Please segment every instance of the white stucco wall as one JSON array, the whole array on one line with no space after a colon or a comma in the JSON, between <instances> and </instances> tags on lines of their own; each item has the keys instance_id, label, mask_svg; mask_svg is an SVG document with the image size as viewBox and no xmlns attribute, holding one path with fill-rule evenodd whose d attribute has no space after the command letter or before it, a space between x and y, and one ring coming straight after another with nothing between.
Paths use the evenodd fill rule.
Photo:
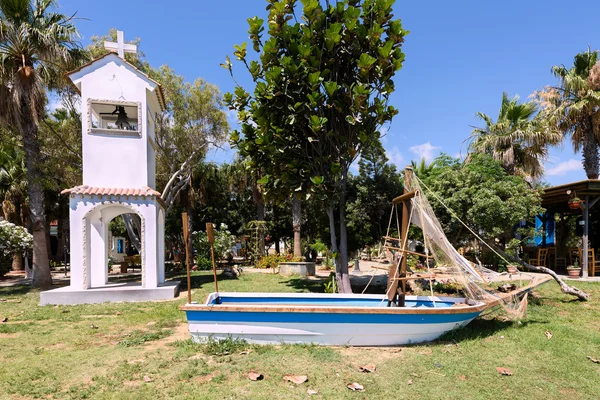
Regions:
<instances>
[{"instance_id":1,"label":"white stucco wall","mask_svg":"<svg viewBox=\"0 0 600 400\"><path fill-rule=\"evenodd\" d=\"M147 185L155 190L155 152L151 142L154 138L154 123L148 121L162 109L157 98L159 87L157 83L149 79L115 54L109 54L70 74L70 78L81 92L82 137L83 157L83 184L94 187L107 188L141 188ZM109 249L108 223L116 216L125 213L136 213L142 218L142 285L146 288L156 288L158 284L164 282L164 216L158 216L161 206L156 198L142 197L95 196L70 194L70 207L71 286L79 290L105 285L108 279L107 265ZM88 104L90 99L102 102L128 102L140 104L141 132L128 132L124 133L88 131Z\"/></svg>"},{"instance_id":2,"label":"white stucco wall","mask_svg":"<svg viewBox=\"0 0 600 400\"><path fill-rule=\"evenodd\" d=\"M147 150L146 148L147 164L147 178L148 186L155 189L156 185L156 156L154 148L151 143L155 143L155 125L151 110L147 110L146 116L147 122L147 138L146 142Z\"/></svg>"},{"instance_id":3,"label":"white stucco wall","mask_svg":"<svg viewBox=\"0 0 600 400\"><path fill-rule=\"evenodd\" d=\"M142 287L147 288L156 288L158 284L164 282L164 218L159 217L159 212L162 208L156 199L152 200L147 197L143 200L141 197L124 199L113 196L107 197L71 195L70 202L70 222L71 286L80 289L87 289L104 285L107 281L108 241L108 223L115 217L124 213L136 213L142 218ZM163 254L161 258L160 250Z\"/></svg>"},{"instance_id":4,"label":"white stucco wall","mask_svg":"<svg viewBox=\"0 0 600 400\"><path fill-rule=\"evenodd\" d=\"M157 87L144 76L122 60L116 55L110 55L69 76L81 92L82 137L83 157L83 184L91 186L104 187L135 188L145 186L155 188L155 154L148 154L148 114L159 112L161 108L155 98ZM88 100L139 102L141 114L141 137L136 131L127 136L105 133L88 133L88 104Z\"/></svg>"}]
</instances>

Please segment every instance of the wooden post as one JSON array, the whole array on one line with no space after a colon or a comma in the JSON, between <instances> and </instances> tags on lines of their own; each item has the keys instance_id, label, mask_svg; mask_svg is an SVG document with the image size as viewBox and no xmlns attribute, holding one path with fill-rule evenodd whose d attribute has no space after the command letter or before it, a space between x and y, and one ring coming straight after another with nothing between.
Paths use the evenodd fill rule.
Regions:
<instances>
[{"instance_id":1,"label":"wooden post","mask_svg":"<svg viewBox=\"0 0 600 400\"><path fill-rule=\"evenodd\" d=\"M218 295L219 290L218 288L218 284L216 272L216 266L214 254L214 240L215 242L214 236L213 223L206 223L206 227L207 237L209 242L211 246L211 256L214 280L215 290L217 294L216 303L220 305L220 299Z\"/></svg>"},{"instance_id":2,"label":"wooden post","mask_svg":"<svg viewBox=\"0 0 600 400\"><path fill-rule=\"evenodd\" d=\"M405 194L396 198L395 208L398 203L402 203L402 222L400 226L399 243L399 253L401 258L399 266L395 264L390 267L390 271L388 275L388 284L387 288L388 302L388 307L393 303L400 307L405 307L406 285L406 260L408 243L407 238L409 225L410 205L410 199L414 197L414 193L407 195L410 191L410 187L413 170L411 166L405 167L404 186L404 190ZM399 294L398 285L401 289Z\"/></svg>"},{"instance_id":3,"label":"wooden post","mask_svg":"<svg viewBox=\"0 0 600 400\"><path fill-rule=\"evenodd\" d=\"M189 248L188 241L189 237L188 224L188 215L186 211L182 215L183 230L183 234L186 252L186 260L187 282L187 303L190 304L192 303L191 290L190 261L189 256Z\"/></svg>"},{"instance_id":4,"label":"wooden post","mask_svg":"<svg viewBox=\"0 0 600 400\"><path fill-rule=\"evenodd\" d=\"M582 243L583 250L581 260L580 260L582 268L581 274L582 278L588 278L588 265L589 259L588 255L589 241L589 196L586 194L583 208L584 220Z\"/></svg>"},{"instance_id":5,"label":"wooden post","mask_svg":"<svg viewBox=\"0 0 600 400\"><path fill-rule=\"evenodd\" d=\"M410 215L411 205L409 201L404 201L402 204L401 246L404 250L408 250L408 233L410 221ZM410 192L411 182L413 170L411 166L405 167L404 182L404 189L405 193ZM405 307L406 287L406 281L402 280L400 284L401 288L401 292L399 296L399 307ZM399 277L402 278L406 278L406 270L407 260L406 253L402 254Z\"/></svg>"}]
</instances>

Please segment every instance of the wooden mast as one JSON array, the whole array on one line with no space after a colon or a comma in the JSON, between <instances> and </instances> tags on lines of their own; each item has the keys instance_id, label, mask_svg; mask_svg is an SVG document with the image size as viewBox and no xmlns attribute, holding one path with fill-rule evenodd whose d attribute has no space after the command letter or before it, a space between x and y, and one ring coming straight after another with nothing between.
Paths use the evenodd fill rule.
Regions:
<instances>
[{"instance_id":1,"label":"wooden mast","mask_svg":"<svg viewBox=\"0 0 600 400\"><path fill-rule=\"evenodd\" d=\"M408 230L410 222L410 199L416 194L410 190L413 170L411 166L405 167L404 182L404 195L400 196L394 200L394 207L397 207L398 202L402 204L402 219L399 238L400 244L400 261L399 265L392 263L388 277L388 287L387 291L388 299L388 307L393 303L400 307L405 307L406 285L406 279L407 275L406 264L406 259L408 243ZM397 289L400 285L400 290Z\"/></svg>"}]
</instances>

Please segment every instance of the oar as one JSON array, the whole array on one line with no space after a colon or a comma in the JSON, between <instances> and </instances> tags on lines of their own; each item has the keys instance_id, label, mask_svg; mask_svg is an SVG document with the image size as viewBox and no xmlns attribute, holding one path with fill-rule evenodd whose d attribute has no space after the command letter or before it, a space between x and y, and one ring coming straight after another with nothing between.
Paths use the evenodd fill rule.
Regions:
<instances>
[{"instance_id":1,"label":"oar","mask_svg":"<svg viewBox=\"0 0 600 400\"><path fill-rule=\"evenodd\" d=\"M221 304L221 300L219 294L218 284L216 270L216 266L214 252L214 238L213 223L206 223L206 227L207 237L209 242L211 246L211 255L213 274L216 294L216 298L215 300L216 304Z\"/></svg>"},{"instance_id":2,"label":"oar","mask_svg":"<svg viewBox=\"0 0 600 400\"><path fill-rule=\"evenodd\" d=\"M188 222L188 216L187 212L182 213L183 233L186 255L187 284L187 303L190 304L192 303L191 290L190 261L189 256L189 246L188 239L189 235Z\"/></svg>"}]
</instances>

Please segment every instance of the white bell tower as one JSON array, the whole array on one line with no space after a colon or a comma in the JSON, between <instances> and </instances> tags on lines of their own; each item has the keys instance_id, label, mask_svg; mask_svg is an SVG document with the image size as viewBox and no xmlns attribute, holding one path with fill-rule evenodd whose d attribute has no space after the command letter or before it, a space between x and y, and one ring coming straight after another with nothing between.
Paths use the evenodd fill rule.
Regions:
<instances>
[{"instance_id":1,"label":"white bell tower","mask_svg":"<svg viewBox=\"0 0 600 400\"><path fill-rule=\"evenodd\" d=\"M105 46L110 52L71 72L67 75L81 95L83 176L83 185L62 191L70 197L70 242L71 278L69 287L42 292L40 304L73 304L174 298L179 285L165 284L164 273L164 205L160 193L156 191L155 172L155 115L165 109L165 103L161 85L123 59L125 52L136 53L136 46L123 43L123 32L119 31L117 43L105 42ZM109 283L108 258L108 227L111 220L126 213L135 223L140 246L139 254L130 257L139 262L141 270L141 282Z\"/></svg>"}]
</instances>

